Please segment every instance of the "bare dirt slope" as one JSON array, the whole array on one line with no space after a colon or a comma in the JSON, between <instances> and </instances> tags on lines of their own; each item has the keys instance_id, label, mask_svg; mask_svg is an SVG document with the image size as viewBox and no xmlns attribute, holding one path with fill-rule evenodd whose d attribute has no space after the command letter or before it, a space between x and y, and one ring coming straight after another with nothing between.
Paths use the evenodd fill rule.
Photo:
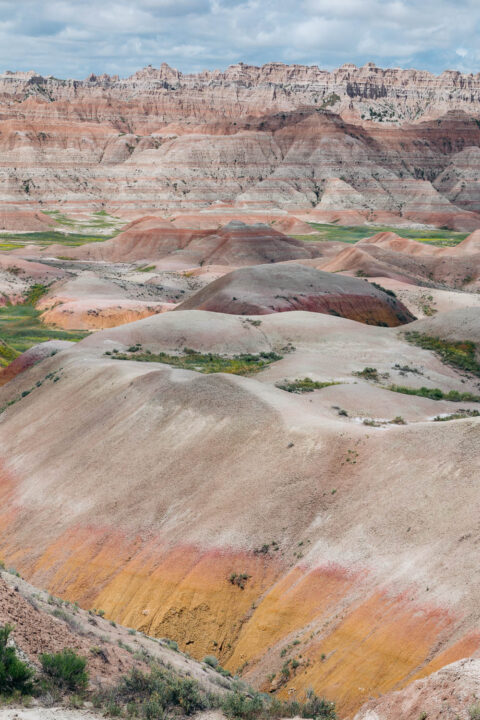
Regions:
<instances>
[{"instance_id":1,"label":"bare dirt slope","mask_svg":"<svg viewBox=\"0 0 480 720\"><path fill-rule=\"evenodd\" d=\"M191 228L178 228L162 219L147 218L130 225L116 237L101 243L96 243L67 250L67 256L76 259L101 260L111 262L153 261L160 266L175 269L184 269L203 265L244 266L316 257L322 254L321 248L315 243L306 243L288 236L274 228L262 223L257 223L248 225L240 220L232 220L219 230L195 229L195 219L190 219ZM53 255L66 252L62 246L53 245L49 251Z\"/></svg>"},{"instance_id":2,"label":"bare dirt slope","mask_svg":"<svg viewBox=\"0 0 480 720\"><path fill-rule=\"evenodd\" d=\"M374 286L359 279L335 275L297 264L283 264L252 267L237 270L214 281L179 305L177 310L199 309L234 314L265 314L297 310L326 313L356 320L370 324L383 324L392 326L413 321L414 316L396 299Z\"/></svg>"},{"instance_id":3,"label":"bare dirt slope","mask_svg":"<svg viewBox=\"0 0 480 720\"><path fill-rule=\"evenodd\" d=\"M7 560L33 581L86 607L102 607L109 617L157 636L173 636L197 658L212 652L228 667L264 689L313 688L338 702L342 715L355 711L370 695L385 692L470 654L478 647L478 592L474 550L477 534L478 418L433 423L434 416L478 407L477 403L441 401L395 393L385 388L391 382L476 393L478 382L443 364L433 353L406 343L395 329L372 327L324 314L290 312L252 318L185 310L153 317L96 334L19 375L0 390L2 403L15 400L0 416L0 446L3 459L0 547ZM206 375L157 363L113 359L111 353L139 343L151 352L181 352L185 346L204 352L278 352L283 358L251 378L222 374ZM301 395L281 390L276 384L307 376L317 381L342 383ZM378 382L353 375L368 366L378 368Z\"/></svg>"},{"instance_id":4,"label":"bare dirt slope","mask_svg":"<svg viewBox=\"0 0 480 720\"><path fill-rule=\"evenodd\" d=\"M462 660L451 664L428 677L414 682L403 690L387 694L379 699L368 702L355 716L355 720L399 720L405 718L441 718L445 720L471 720L479 710L480 668L480 661L477 657Z\"/></svg>"},{"instance_id":5,"label":"bare dirt slope","mask_svg":"<svg viewBox=\"0 0 480 720\"><path fill-rule=\"evenodd\" d=\"M384 276L411 283L473 291L478 289L480 281L480 254L476 240L472 244L474 233L453 248L444 248L426 245L422 243L407 239L393 233L383 232L371 237L363 239L354 245L345 248L335 256L319 263L318 267L330 272L350 271L369 276Z\"/></svg>"}]
</instances>

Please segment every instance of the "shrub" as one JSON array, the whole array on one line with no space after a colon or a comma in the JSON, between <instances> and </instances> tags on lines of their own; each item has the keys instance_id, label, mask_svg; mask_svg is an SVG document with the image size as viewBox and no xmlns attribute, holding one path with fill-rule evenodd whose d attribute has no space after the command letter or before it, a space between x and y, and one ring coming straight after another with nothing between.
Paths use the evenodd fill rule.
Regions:
<instances>
[{"instance_id":1,"label":"shrub","mask_svg":"<svg viewBox=\"0 0 480 720\"><path fill-rule=\"evenodd\" d=\"M351 373L355 376L361 377L367 380L371 380L377 382L381 379L377 369L372 367L365 367L362 371L358 371Z\"/></svg>"},{"instance_id":2,"label":"shrub","mask_svg":"<svg viewBox=\"0 0 480 720\"><path fill-rule=\"evenodd\" d=\"M43 653L40 658L44 673L50 677L57 686L71 690L78 690L85 689L88 683L88 674L86 670L86 659L80 656L71 649L65 649L55 654Z\"/></svg>"},{"instance_id":3,"label":"shrub","mask_svg":"<svg viewBox=\"0 0 480 720\"><path fill-rule=\"evenodd\" d=\"M217 667L219 663L218 659L214 656L213 655L209 655L209 656L204 657L203 662L213 668L217 668Z\"/></svg>"},{"instance_id":4,"label":"shrub","mask_svg":"<svg viewBox=\"0 0 480 720\"><path fill-rule=\"evenodd\" d=\"M303 718L315 718L323 720L335 720L336 716L335 707L334 703L328 701L324 698L318 697L313 690L314 689L308 688L305 694L305 702L303 705L301 713Z\"/></svg>"},{"instance_id":5,"label":"shrub","mask_svg":"<svg viewBox=\"0 0 480 720\"><path fill-rule=\"evenodd\" d=\"M325 382L315 381L307 377L290 381L285 380L281 383L277 383L276 387L285 391L293 393L299 393L312 392L315 390L339 384L339 383L333 381Z\"/></svg>"},{"instance_id":6,"label":"shrub","mask_svg":"<svg viewBox=\"0 0 480 720\"><path fill-rule=\"evenodd\" d=\"M208 702L199 685L195 680L188 678L181 678L161 667L155 667L147 674L134 667L129 675L124 677L117 691L119 696L124 700L140 706L144 715L155 711L158 715L149 715L156 718L163 716L163 712L169 708L178 707L182 709L185 714L189 715L208 707ZM154 707L150 704L154 700Z\"/></svg>"},{"instance_id":7,"label":"shrub","mask_svg":"<svg viewBox=\"0 0 480 720\"><path fill-rule=\"evenodd\" d=\"M312 718L316 720L336 720L335 704L315 695L314 691L310 689L306 691L304 703L295 700L286 702L274 697L254 692L247 694L236 689L235 691L227 694L221 701L221 709L228 718L238 718L242 720L254 720L259 717L268 718L291 718L295 717Z\"/></svg>"},{"instance_id":8,"label":"shrub","mask_svg":"<svg viewBox=\"0 0 480 720\"><path fill-rule=\"evenodd\" d=\"M164 710L158 693L154 692L151 697L144 702L142 708L142 713L143 717L147 720L161 720L164 716Z\"/></svg>"},{"instance_id":9,"label":"shrub","mask_svg":"<svg viewBox=\"0 0 480 720\"><path fill-rule=\"evenodd\" d=\"M452 420L463 419L471 417L480 417L480 412L476 410L469 410L461 409L456 413L445 415L441 415L434 417L434 421L438 422L441 421L448 421Z\"/></svg>"},{"instance_id":10,"label":"shrub","mask_svg":"<svg viewBox=\"0 0 480 720\"><path fill-rule=\"evenodd\" d=\"M250 697L238 692L232 692L227 695L223 701L221 707L223 711L228 718L239 718L242 720L253 720L261 714L264 708L264 703L260 693L255 693Z\"/></svg>"},{"instance_id":11,"label":"shrub","mask_svg":"<svg viewBox=\"0 0 480 720\"><path fill-rule=\"evenodd\" d=\"M376 282L370 281L370 284L380 291L385 293L390 296L395 298L397 297L394 291L385 288Z\"/></svg>"},{"instance_id":12,"label":"shrub","mask_svg":"<svg viewBox=\"0 0 480 720\"><path fill-rule=\"evenodd\" d=\"M244 590L246 583L251 576L245 573L236 574L238 573L232 573L229 577L229 581L232 585L236 585L238 587L242 590Z\"/></svg>"},{"instance_id":13,"label":"shrub","mask_svg":"<svg viewBox=\"0 0 480 720\"><path fill-rule=\"evenodd\" d=\"M31 694L33 687L32 683L33 671L29 666L18 658L15 648L7 646L10 635L13 630L13 625L7 624L0 628L0 693L9 695L16 691L22 694Z\"/></svg>"}]
</instances>

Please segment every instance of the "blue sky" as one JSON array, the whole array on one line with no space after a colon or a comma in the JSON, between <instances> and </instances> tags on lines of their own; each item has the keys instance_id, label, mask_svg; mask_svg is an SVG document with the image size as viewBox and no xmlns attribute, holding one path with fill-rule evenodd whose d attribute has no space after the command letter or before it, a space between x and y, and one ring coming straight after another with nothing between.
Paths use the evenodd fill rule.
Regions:
<instances>
[{"instance_id":1,"label":"blue sky","mask_svg":"<svg viewBox=\"0 0 480 720\"><path fill-rule=\"evenodd\" d=\"M163 61L185 72L221 68L240 61L255 64L276 61L317 65L330 70L348 61L361 65L370 60L384 67L414 67L438 73L447 68L477 73L480 69L480 49L478 45L478 32L480 28L480 1L474 0L0 0L0 70L34 70L59 77L83 78L92 72L108 72L126 76L148 64L159 66Z\"/></svg>"}]
</instances>

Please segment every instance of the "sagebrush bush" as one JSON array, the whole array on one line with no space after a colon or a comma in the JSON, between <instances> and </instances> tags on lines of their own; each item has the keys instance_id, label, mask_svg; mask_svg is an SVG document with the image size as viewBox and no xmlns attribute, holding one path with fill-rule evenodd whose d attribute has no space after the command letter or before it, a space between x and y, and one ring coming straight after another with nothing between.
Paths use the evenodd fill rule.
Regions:
<instances>
[{"instance_id":1,"label":"sagebrush bush","mask_svg":"<svg viewBox=\"0 0 480 720\"><path fill-rule=\"evenodd\" d=\"M174 707L181 708L186 715L205 709L209 706L208 699L197 682L190 678L179 677L160 667L153 667L149 673L145 673L135 668L126 676L122 680L117 692L124 702L136 703L145 709L152 698L155 697L155 706L161 707L163 711Z\"/></svg>"},{"instance_id":2,"label":"sagebrush bush","mask_svg":"<svg viewBox=\"0 0 480 720\"><path fill-rule=\"evenodd\" d=\"M223 711L228 718L239 718L242 720L253 720L261 715L264 710L264 702L260 693L254 693L250 696L237 692L232 692L227 694L222 703L221 707Z\"/></svg>"},{"instance_id":3,"label":"sagebrush bush","mask_svg":"<svg viewBox=\"0 0 480 720\"><path fill-rule=\"evenodd\" d=\"M15 648L8 645L8 641L13 629L12 625L7 624L0 628L0 693L6 695L10 695L15 692L19 692L26 695L31 694L33 687L33 670L24 662L18 658Z\"/></svg>"},{"instance_id":4,"label":"sagebrush bush","mask_svg":"<svg viewBox=\"0 0 480 720\"><path fill-rule=\"evenodd\" d=\"M88 684L88 673L86 669L86 658L80 656L71 649L65 649L55 654L43 653L40 657L41 662L44 673L51 678L58 687L70 690L81 690L86 688Z\"/></svg>"},{"instance_id":5,"label":"sagebrush bush","mask_svg":"<svg viewBox=\"0 0 480 720\"><path fill-rule=\"evenodd\" d=\"M303 703L297 700L283 701L276 697L252 691L247 693L237 688L232 692L226 694L221 702L221 708L226 716L231 719L250 720L286 718L303 717L318 720L336 720L337 717L334 704L316 695L312 689L308 689L305 694L305 699Z\"/></svg>"},{"instance_id":6,"label":"sagebrush bush","mask_svg":"<svg viewBox=\"0 0 480 720\"><path fill-rule=\"evenodd\" d=\"M204 657L203 662L210 666L210 667L215 668L219 665L219 661L216 657L212 655L209 655Z\"/></svg>"}]
</instances>

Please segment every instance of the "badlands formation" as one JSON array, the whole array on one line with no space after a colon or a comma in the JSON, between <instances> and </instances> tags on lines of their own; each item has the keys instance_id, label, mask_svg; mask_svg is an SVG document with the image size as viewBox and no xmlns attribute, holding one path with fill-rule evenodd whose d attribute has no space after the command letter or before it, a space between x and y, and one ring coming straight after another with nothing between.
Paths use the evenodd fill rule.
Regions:
<instances>
[{"instance_id":1,"label":"badlands formation","mask_svg":"<svg viewBox=\"0 0 480 720\"><path fill-rule=\"evenodd\" d=\"M335 704L336 718L366 720L470 719L480 696L479 533L480 413L480 78L451 72L442 75L346 65L334 72L276 64L256 68L240 64L225 71L186 76L166 66L145 69L124 80L104 75L74 82L9 71L0 76L0 454L0 557L24 577L4 573L0 582L0 624L16 622L15 644L38 667L39 651L73 647L88 656L92 691L154 661L172 665L182 679L190 674L207 691L227 693L236 687L229 673L270 697L303 699L309 687ZM206 717L252 717L216 708Z\"/></svg>"},{"instance_id":2,"label":"badlands formation","mask_svg":"<svg viewBox=\"0 0 480 720\"><path fill-rule=\"evenodd\" d=\"M28 73L4 72L0 77L0 191L4 206L0 218L4 227L17 229L23 215L26 229L34 229L50 220L42 211L58 207L73 211L105 209L131 219L157 211L190 212L203 209L255 212L268 210L278 217L293 211L302 219L353 224L367 220L385 223L428 223L468 232L479 226L478 171L480 163L480 127L477 120L480 91L480 77L448 71L439 76L411 70L383 70L370 64L360 68L348 64L330 74L317 68L273 63L260 68L239 64L225 70L186 76L164 64L158 69L147 67L127 79L93 75L83 81L65 80Z\"/></svg>"}]
</instances>

